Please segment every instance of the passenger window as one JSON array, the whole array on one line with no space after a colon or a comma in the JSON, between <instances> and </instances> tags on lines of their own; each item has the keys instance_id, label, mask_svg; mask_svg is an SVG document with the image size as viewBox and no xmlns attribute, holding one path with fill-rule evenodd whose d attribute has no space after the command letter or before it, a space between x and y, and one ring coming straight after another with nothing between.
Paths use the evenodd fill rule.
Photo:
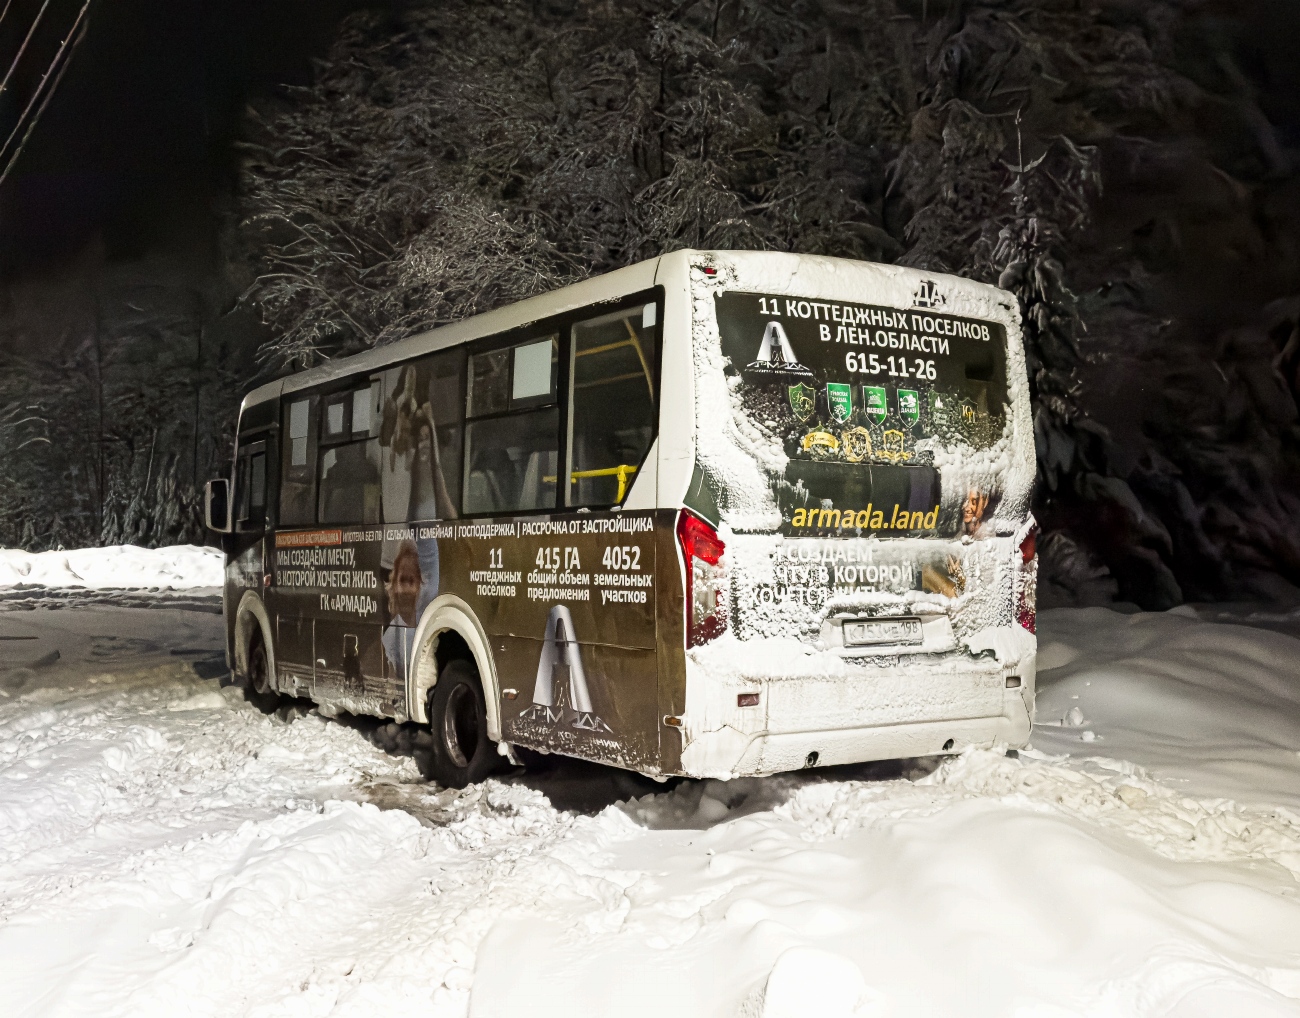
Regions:
<instances>
[{"instance_id":1,"label":"passenger window","mask_svg":"<svg viewBox=\"0 0 1300 1018\"><path fill-rule=\"evenodd\" d=\"M466 359L464 351L456 348L387 370L383 376L383 396L378 413L379 428L382 513L385 523L455 518L460 500L463 386Z\"/></svg>"},{"instance_id":2,"label":"passenger window","mask_svg":"<svg viewBox=\"0 0 1300 1018\"><path fill-rule=\"evenodd\" d=\"M568 449L569 477L565 503L570 506L602 506L622 503L642 465L655 435L655 392L658 350L657 305L652 303L594 318L574 325L571 352Z\"/></svg>"},{"instance_id":3,"label":"passenger window","mask_svg":"<svg viewBox=\"0 0 1300 1018\"><path fill-rule=\"evenodd\" d=\"M378 433L378 402L382 388L380 378L375 378L362 387L326 397L320 444L316 522L336 524L378 523L382 517L380 439Z\"/></svg>"},{"instance_id":4,"label":"passenger window","mask_svg":"<svg viewBox=\"0 0 1300 1018\"><path fill-rule=\"evenodd\" d=\"M309 400L302 400L291 404L288 415L289 421L288 431L290 442L290 455L287 459L292 467L302 467L308 465Z\"/></svg>"},{"instance_id":5,"label":"passenger window","mask_svg":"<svg viewBox=\"0 0 1300 1018\"><path fill-rule=\"evenodd\" d=\"M371 419L372 389L362 389L353 392L351 419L352 417L352 432L369 434L371 427Z\"/></svg>"},{"instance_id":6,"label":"passenger window","mask_svg":"<svg viewBox=\"0 0 1300 1018\"><path fill-rule=\"evenodd\" d=\"M283 411L282 432L282 475L280 485L279 524L289 526L309 525L315 522L316 500L315 470L316 446L314 422L317 404L316 396L292 401Z\"/></svg>"},{"instance_id":7,"label":"passenger window","mask_svg":"<svg viewBox=\"0 0 1300 1018\"><path fill-rule=\"evenodd\" d=\"M333 401L327 404L326 415L326 436L332 438L340 437L345 433L348 401L345 397Z\"/></svg>"},{"instance_id":8,"label":"passenger window","mask_svg":"<svg viewBox=\"0 0 1300 1018\"><path fill-rule=\"evenodd\" d=\"M465 514L514 512L555 508L558 450L558 408L552 408L472 422L467 426L463 506Z\"/></svg>"},{"instance_id":9,"label":"passenger window","mask_svg":"<svg viewBox=\"0 0 1300 1018\"><path fill-rule=\"evenodd\" d=\"M472 355L470 359L470 382L467 397L467 416L472 417L508 411L509 407L509 348Z\"/></svg>"},{"instance_id":10,"label":"passenger window","mask_svg":"<svg viewBox=\"0 0 1300 1018\"><path fill-rule=\"evenodd\" d=\"M335 524L380 523L380 460L378 439L371 439L328 447L320 453L318 522Z\"/></svg>"},{"instance_id":11,"label":"passenger window","mask_svg":"<svg viewBox=\"0 0 1300 1018\"><path fill-rule=\"evenodd\" d=\"M447 505L440 510L439 516L456 517L461 498L461 472L464 418L462 412L466 359L464 350L452 350L429 358L430 372L430 402L437 430L438 472L435 476L445 488Z\"/></svg>"},{"instance_id":12,"label":"passenger window","mask_svg":"<svg viewBox=\"0 0 1300 1018\"><path fill-rule=\"evenodd\" d=\"M559 337L554 335L471 356L466 407L470 421L466 424L461 504L464 514L498 514L555 508L557 500L559 410L556 405Z\"/></svg>"}]
</instances>

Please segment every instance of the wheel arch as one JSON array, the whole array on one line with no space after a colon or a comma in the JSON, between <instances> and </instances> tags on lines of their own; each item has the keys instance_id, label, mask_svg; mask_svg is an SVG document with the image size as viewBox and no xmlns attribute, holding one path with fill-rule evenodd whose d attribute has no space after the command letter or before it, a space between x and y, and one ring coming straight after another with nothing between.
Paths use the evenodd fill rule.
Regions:
<instances>
[{"instance_id":1,"label":"wheel arch","mask_svg":"<svg viewBox=\"0 0 1300 1018\"><path fill-rule=\"evenodd\" d=\"M499 710L499 686L489 639L472 608L460 598L452 594L441 594L424 610L413 643L417 649L407 679L407 696L408 714L413 721L428 723L426 704L428 691L436 685L439 666L439 644L447 634L455 634L464 644L477 669L482 684L486 709L488 735L493 741L501 742L501 726Z\"/></svg>"},{"instance_id":2,"label":"wheel arch","mask_svg":"<svg viewBox=\"0 0 1300 1018\"><path fill-rule=\"evenodd\" d=\"M235 674L242 679L248 678L248 654L254 633L260 632L267 657L268 676L272 688L277 690L275 649L269 615L260 597L253 590L246 590L241 598L236 614L234 641Z\"/></svg>"}]
</instances>

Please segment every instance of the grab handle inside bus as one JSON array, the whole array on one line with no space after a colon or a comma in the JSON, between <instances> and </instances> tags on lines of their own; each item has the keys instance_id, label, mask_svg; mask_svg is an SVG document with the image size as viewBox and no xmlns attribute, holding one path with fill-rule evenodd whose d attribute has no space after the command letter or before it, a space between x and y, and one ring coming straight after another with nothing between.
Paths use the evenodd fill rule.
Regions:
<instances>
[{"instance_id":1,"label":"grab handle inside bus","mask_svg":"<svg viewBox=\"0 0 1300 1018\"><path fill-rule=\"evenodd\" d=\"M579 479L612 476L617 477L619 487L615 500L615 504L622 503L628 487L628 478L638 470L637 465L621 464L615 467L576 471L570 472L571 484ZM557 478L555 475L543 477L543 483L554 483Z\"/></svg>"}]
</instances>

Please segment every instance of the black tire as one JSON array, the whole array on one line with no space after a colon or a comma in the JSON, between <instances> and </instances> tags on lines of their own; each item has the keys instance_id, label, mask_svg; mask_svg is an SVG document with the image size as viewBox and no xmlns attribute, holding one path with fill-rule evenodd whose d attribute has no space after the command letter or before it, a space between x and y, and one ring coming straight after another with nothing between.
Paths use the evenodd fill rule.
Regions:
<instances>
[{"instance_id":1,"label":"black tire","mask_svg":"<svg viewBox=\"0 0 1300 1018\"><path fill-rule=\"evenodd\" d=\"M264 713L272 713L279 706L280 696L270 685L269 662L261 635L255 635L250 643L248 654L247 679L244 690L245 699Z\"/></svg>"},{"instance_id":2,"label":"black tire","mask_svg":"<svg viewBox=\"0 0 1300 1018\"><path fill-rule=\"evenodd\" d=\"M496 768L501 758L488 734L484 694L474 664L462 659L455 659L445 665L434 688L430 691L428 714L433 745L425 769L425 777L447 788L462 788L488 777Z\"/></svg>"}]
</instances>

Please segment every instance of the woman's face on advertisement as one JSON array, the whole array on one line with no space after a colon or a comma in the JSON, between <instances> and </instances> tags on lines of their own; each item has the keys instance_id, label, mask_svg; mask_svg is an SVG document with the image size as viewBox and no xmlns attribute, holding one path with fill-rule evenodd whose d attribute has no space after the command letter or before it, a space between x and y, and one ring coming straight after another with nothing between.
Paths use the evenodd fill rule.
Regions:
<instances>
[{"instance_id":1,"label":"woman's face on advertisement","mask_svg":"<svg viewBox=\"0 0 1300 1018\"><path fill-rule=\"evenodd\" d=\"M390 611L395 617L400 616L407 624L413 624L418 596L422 582L422 578L417 559L412 555L401 555L395 565L389 580L388 588Z\"/></svg>"}]
</instances>

